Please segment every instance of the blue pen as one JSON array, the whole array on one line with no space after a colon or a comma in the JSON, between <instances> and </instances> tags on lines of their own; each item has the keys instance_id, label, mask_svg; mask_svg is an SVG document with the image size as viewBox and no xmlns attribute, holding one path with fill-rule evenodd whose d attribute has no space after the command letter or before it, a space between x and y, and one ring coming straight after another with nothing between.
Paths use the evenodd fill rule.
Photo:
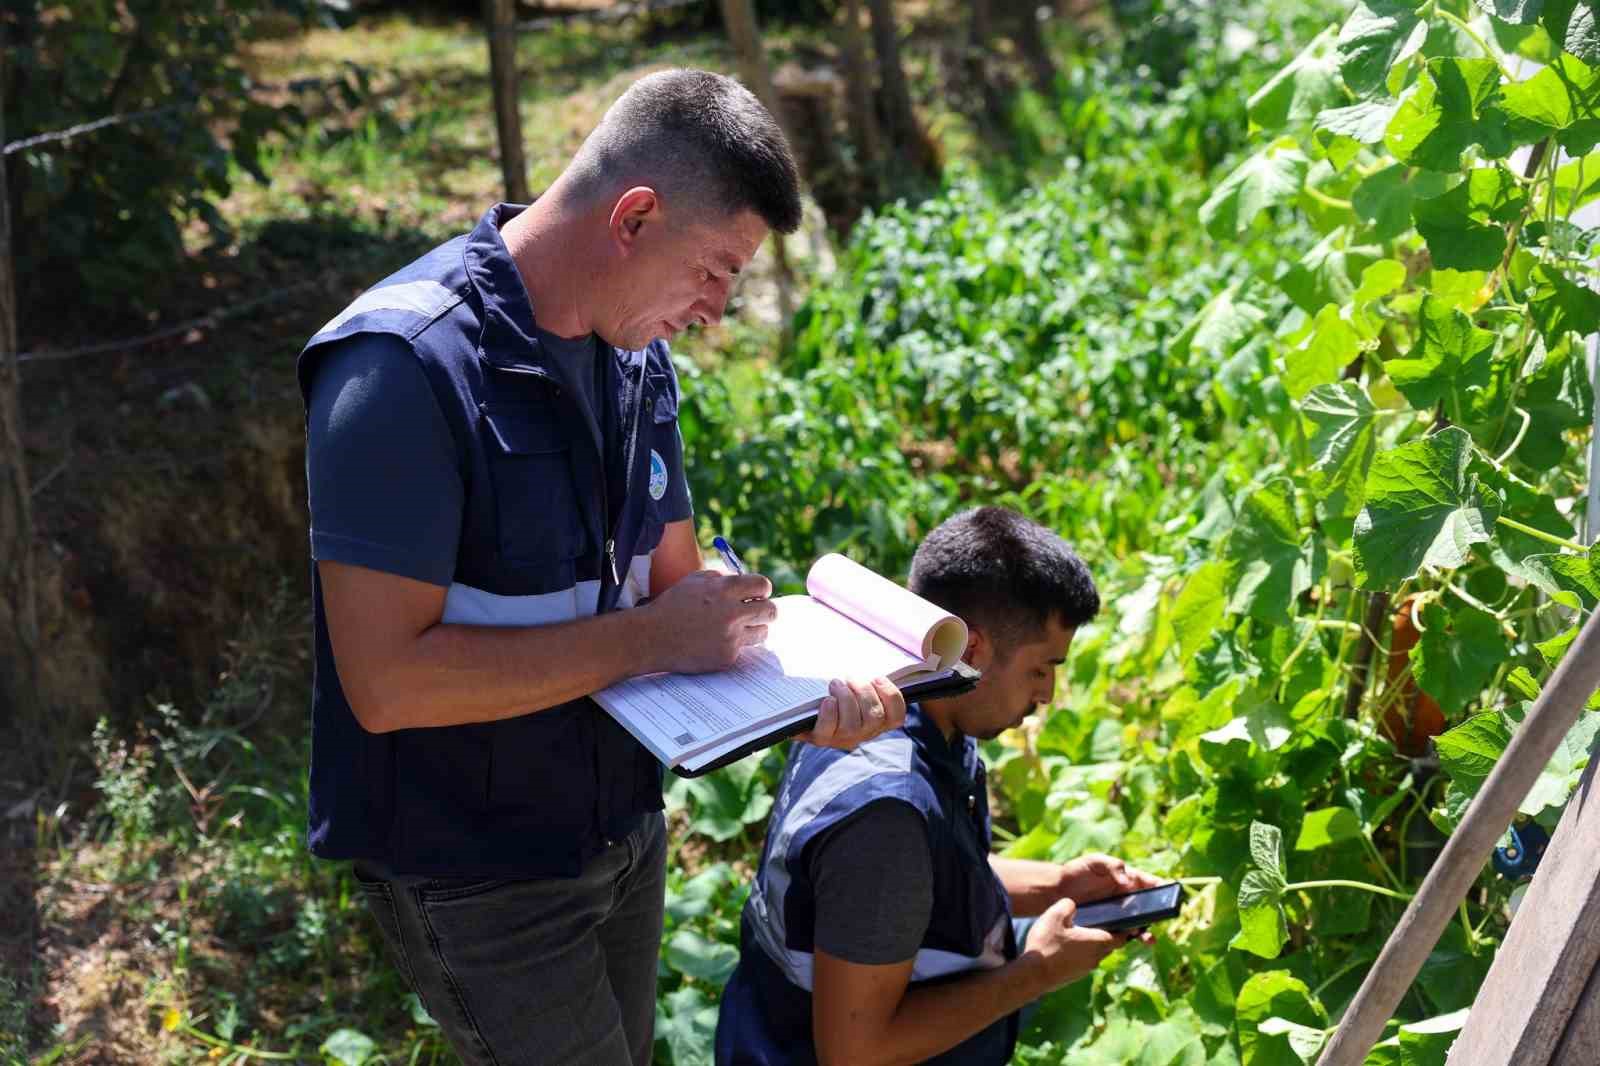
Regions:
<instances>
[{"instance_id":1,"label":"blue pen","mask_svg":"<svg viewBox=\"0 0 1600 1066\"><path fill-rule=\"evenodd\" d=\"M713 545L718 552L724 562L734 574L742 574L746 573L745 567L729 542L723 537L719 535L714 538Z\"/></svg>"}]
</instances>

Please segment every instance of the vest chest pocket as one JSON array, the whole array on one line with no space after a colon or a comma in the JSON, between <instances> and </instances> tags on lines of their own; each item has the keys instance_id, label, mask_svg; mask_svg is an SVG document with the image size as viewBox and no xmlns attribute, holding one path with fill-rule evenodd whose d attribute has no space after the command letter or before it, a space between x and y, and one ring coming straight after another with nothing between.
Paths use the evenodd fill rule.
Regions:
<instances>
[{"instance_id":1,"label":"vest chest pocket","mask_svg":"<svg viewBox=\"0 0 1600 1066\"><path fill-rule=\"evenodd\" d=\"M498 546L503 562L517 567L566 562L579 555L583 547L583 525L570 465L570 442L562 426L543 409L499 404L480 405L497 530Z\"/></svg>"}]
</instances>

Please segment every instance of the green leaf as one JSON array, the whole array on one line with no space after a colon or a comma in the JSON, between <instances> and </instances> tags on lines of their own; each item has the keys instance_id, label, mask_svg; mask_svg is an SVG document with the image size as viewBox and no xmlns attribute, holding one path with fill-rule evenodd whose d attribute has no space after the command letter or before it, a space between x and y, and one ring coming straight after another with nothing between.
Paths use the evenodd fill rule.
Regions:
<instances>
[{"instance_id":1,"label":"green leaf","mask_svg":"<svg viewBox=\"0 0 1600 1066\"><path fill-rule=\"evenodd\" d=\"M1472 545L1490 540L1499 511L1498 498L1481 490L1475 477L1467 472L1474 452L1470 437L1464 430L1454 427L1376 455L1367 479L1366 505L1356 521L1354 533L1355 562L1358 581L1363 587L1392 586L1415 576L1420 570L1441 571L1457 568L1469 560Z\"/></svg>"},{"instance_id":2,"label":"green leaf","mask_svg":"<svg viewBox=\"0 0 1600 1066\"><path fill-rule=\"evenodd\" d=\"M711 1063L718 1013L718 1003L708 998L699 985L686 984L658 1000L657 1009L656 1038L666 1042L674 1063Z\"/></svg>"},{"instance_id":3,"label":"green leaf","mask_svg":"<svg viewBox=\"0 0 1600 1066\"><path fill-rule=\"evenodd\" d=\"M1310 162L1292 138L1281 138L1249 157L1224 179L1200 209L1200 218L1210 234L1218 238L1235 235L1247 227L1263 210L1276 205L1291 202L1298 194L1304 182Z\"/></svg>"},{"instance_id":4,"label":"green leaf","mask_svg":"<svg viewBox=\"0 0 1600 1066\"><path fill-rule=\"evenodd\" d=\"M1282 856L1282 832L1276 825L1253 821L1250 826L1249 839L1249 849L1252 861L1259 869L1276 875L1280 883L1279 888L1280 892L1285 878L1285 872Z\"/></svg>"},{"instance_id":5,"label":"green leaf","mask_svg":"<svg viewBox=\"0 0 1600 1066\"><path fill-rule=\"evenodd\" d=\"M1264 130L1275 131L1292 122L1302 121L1343 100L1344 92L1339 73L1339 56L1331 26L1314 38L1301 52L1249 98L1247 105L1250 122Z\"/></svg>"},{"instance_id":6,"label":"green leaf","mask_svg":"<svg viewBox=\"0 0 1600 1066\"><path fill-rule=\"evenodd\" d=\"M1473 168L1467 180L1440 196L1413 202L1412 210L1418 230L1426 241L1434 267L1463 270L1492 270L1499 266L1506 247L1504 224L1515 220L1526 206L1527 198L1517 180L1502 166Z\"/></svg>"},{"instance_id":7,"label":"green leaf","mask_svg":"<svg viewBox=\"0 0 1600 1066\"><path fill-rule=\"evenodd\" d=\"M1295 851L1312 851L1359 837L1362 832L1361 823L1355 812L1345 807L1333 807L1307 812L1295 845Z\"/></svg>"},{"instance_id":8,"label":"green leaf","mask_svg":"<svg viewBox=\"0 0 1600 1066\"><path fill-rule=\"evenodd\" d=\"M711 940L690 929L678 929L666 942L663 952L663 959L672 969L691 977L711 983L719 987L724 986L738 963L739 951L734 945Z\"/></svg>"},{"instance_id":9,"label":"green leaf","mask_svg":"<svg viewBox=\"0 0 1600 1066\"><path fill-rule=\"evenodd\" d=\"M1246 499L1224 549L1223 558L1230 563L1235 580L1228 610L1272 623L1287 624L1295 601L1313 583L1313 540L1303 535L1295 511L1293 483L1280 477Z\"/></svg>"},{"instance_id":10,"label":"green leaf","mask_svg":"<svg viewBox=\"0 0 1600 1066\"><path fill-rule=\"evenodd\" d=\"M1569 54L1563 54L1528 80L1508 84L1503 88L1499 108L1508 116L1511 135L1519 143L1529 143L1564 132L1579 122L1600 118L1600 78L1584 63Z\"/></svg>"},{"instance_id":11,"label":"green leaf","mask_svg":"<svg viewBox=\"0 0 1600 1066\"><path fill-rule=\"evenodd\" d=\"M1523 566L1536 570L1543 579L1539 583L1546 588L1575 594L1585 608L1592 609L1600 604L1600 547L1591 546L1586 554L1543 554L1531 556L1523 560Z\"/></svg>"},{"instance_id":12,"label":"green leaf","mask_svg":"<svg viewBox=\"0 0 1600 1066\"><path fill-rule=\"evenodd\" d=\"M1585 335L1600 331L1600 295L1569 280L1563 272L1550 264L1535 266L1530 276L1534 289L1529 299L1531 312L1548 345L1555 346L1566 331L1573 331Z\"/></svg>"},{"instance_id":13,"label":"green leaf","mask_svg":"<svg viewBox=\"0 0 1600 1066\"><path fill-rule=\"evenodd\" d=\"M1563 739L1519 806L1520 813L1534 818L1549 807L1560 807L1567 802L1588 764L1596 736L1600 731L1600 714L1591 712L1582 714Z\"/></svg>"},{"instance_id":14,"label":"green leaf","mask_svg":"<svg viewBox=\"0 0 1600 1066\"><path fill-rule=\"evenodd\" d=\"M1347 137L1362 144L1373 145L1381 142L1398 106L1398 102L1393 100L1377 100L1328 109L1318 113L1314 121L1314 127L1325 144L1333 136Z\"/></svg>"},{"instance_id":15,"label":"green leaf","mask_svg":"<svg viewBox=\"0 0 1600 1066\"><path fill-rule=\"evenodd\" d=\"M1435 744L1441 766L1448 772L1452 780L1463 788L1469 796L1476 793L1478 787L1489 774L1510 740L1510 734L1503 718L1498 712L1487 712L1474 715L1435 738Z\"/></svg>"},{"instance_id":16,"label":"green leaf","mask_svg":"<svg viewBox=\"0 0 1600 1066\"><path fill-rule=\"evenodd\" d=\"M1443 402L1445 413L1456 423L1471 421L1474 406L1491 386L1495 334L1475 327L1467 315L1430 295L1426 295L1420 308L1418 337L1405 357L1385 361L1384 366L1393 382L1413 407L1426 411Z\"/></svg>"},{"instance_id":17,"label":"green leaf","mask_svg":"<svg viewBox=\"0 0 1600 1066\"><path fill-rule=\"evenodd\" d=\"M1477 143L1487 158L1501 158L1508 154L1512 145L1505 114L1488 106L1497 99L1500 87L1500 70L1495 61L1488 59L1439 58L1429 60L1413 86L1406 92L1387 131L1385 143L1393 155L1402 162L1437 171L1456 171L1462 169L1461 153Z\"/></svg>"},{"instance_id":18,"label":"green leaf","mask_svg":"<svg viewBox=\"0 0 1600 1066\"><path fill-rule=\"evenodd\" d=\"M1418 48L1426 34L1426 27L1416 15L1416 4L1403 0L1370 0L1358 4L1341 29L1337 43L1341 59L1340 72L1351 90L1361 96L1368 96L1383 88L1390 69L1395 63Z\"/></svg>"},{"instance_id":19,"label":"green leaf","mask_svg":"<svg viewBox=\"0 0 1600 1066\"><path fill-rule=\"evenodd\" d=\"M1468 1009L1464 1008L1452 1013L1400 1026L1397 1034L1401 1053L1401 1066L1445 1066L1449 1052L1466 1020Z\"/></svg>"},{"instance_id":20,"label":"green leaf","mask_svg":"<svg viewBox=\"0 0 1600 1066\"><path fill-rule=\"evenodd\" d=\"M1340 316L1340 308L1330 303L1317 314L1312 334L1300 345L1285 354L1286 367L1283 383L1290 396L1298 401L1314 388L1337 381L1343 369L1360 353L1361 339L1353 327Z\"/></svg>"},{"instance_id":21,"label":"green leaf","mask_svg":"<svg viewBox=\"0 0 1600 1066\"><path fill-rule=\"evenodd\" d=\"M371 1059L378 1049L373 1039L356 1030L348 1028L341 1028L332 1033L321 1045L319 1049L322 1054L339 1066L362 1066Z\"/></svg>"},{"instance_id":22,"label":"green leaf","mask_svg":"<svg viewBox=\"0 0 1600 1066\"><path fill-rule=\"evenodd\" d=\"M1499 667L1509 657L1509 647L1497 621L1491 616L1474 608L1463 606L1449 613L1437 603L1429 603L1422 612L1423 632L1410 654L1414 675L1422 690L1435 698L1447 717L1453 717L1479 696Z\"/></svg>"},{"instance_id":23,"label":"green leaf","mask_svg":"<svg viewBox=\"0 0 1600 1066\"><path fill-rule=\"evenodd\" d=\"M1561 41L1564 49L1581 60L1592 65L1600 62L1600 27L1597 22L1593 0L1548 0L1541 20L1553 39Z\"/></svg>"},{"instance_id":24,"label":"green leaf","mask_svg":"<svg viewBox=\"0 0 1600 1066\"><path fill-rule=\"evenodd\" d=\"M1234 717L1219 728L1203 733L1200 738L1204 744L1222 748L1231 743L1252 743L1264 751L1276 751L1294 737L1293 722L1281 708L1269 702L1261 702L1250 708L1245 714ZM1208 762L1223 766L1227 761L1224 757L1208 755Z\"/></svg>"},{"instance_id":25,"label":"green leaf","mask_svg":"<svg viewBox=\"0 0 1600 1066\"><path fill-rule=\"evenodd\" d=\"M1266 316L1265 311L1249 302L1238 298L1241 283L1234 283L1208 301L1198 314L1173 341L1176 354L1192 353L1220 359L1231 354L1248 338L1253 335Z\"/></svg>"},{"instance_id":26,"label":"green leaf","mask_svg":"<svg viewBox=\"0 0 1600 1066\"><path fill-rule=\"evenodd\" d=\"M1328 1035L1325 1029L1300 1024L1274 1016L1263 1021L1258 1028L1258 1033L1265 1037L1283 1037L1294 1060L1307 1066L1312 1066ZM1256 1061L1263 1061L1263 1053L1258 1050ZM1279 1061L1275 1058L1269 1061Z\"/></svg>"},{"instance_id":27,"label":"green leaf","mask_svg":"<svg viewBox=\"0 0 1600 1066\"><path fill-rule=\"evenodd\" d=\"M1172 608L1172 624L1179 641L1180 656L1187 661L1211 639L1222 623L1226 606L1225 592L1230 567L1219 559L1202 564L1187 580Z\"/></svg>"},{"instance_id":28,"label":"green leaf","mask_svg":"<svg viewBox=\"0 0 1600 1066\"><path fill-rule=\"evenodd\" d=\"M1544 6L1544 0L1475 0L1476 5L1484 12L1503 21L1519 25L1535 24Z\"/></svg>"},{"instance_id":29,"label":"green leaf","mask_svg":"<svg viewBox=\"0 0 1600 1066\"><path fill-rule=\"evenodd\" d=\"M1280 904L1282 893L1282 878L1278 878L1276 885L1270 875L1258 870L1251 870L1243 877L1238 893L1238 904L1240 931L1229 941L1229 947L1269 959L1277 958L1288 938L1287 921Z\"/></svg>"},{"instance_id":30,"label":"green leaf","mask_svg":"<svg viewBox=\"0 0 1600 1066\"><path fill-rule=\"evenodd\" d=\"M1324 1008L1305 984L1282 969L1253 974L1241 987L1236 1009L1242 1066L1298 1066L1303 1060L1290 1046L1285 1030L1276 1025L1277 1032L1263 1032L1263 1026L1271 1019L1279 1019L1300 1026L1321 1030L1328 1024Z\"/></svg>"},{"instance_id":31,"label":"green leaf","mask_svg":"<svg viewBox=\"0 0 1600 1066\"><path fill-rule=\"evenodd\" d=\"M1357 217L1374 225L1373 239L1379 241L1390 240L1412 228L1412 205L1417 199L1436 197L1446 191L1446 176L1435 172L1414 170L1403 164L1395 164L1366 177L1352 193L1352 205Z\"/></svg>"},{"instance_id":32,"label":"green leaf","mask_svg":"<svg viewBox=\"0 0 1600 1066\"><path fill-rule=\"evenodd\" d=\"M1564 433L1591 425L1593 397L1588 373L1585 367L1586 347L1576 333L1564 333L1557 344L1547 350L1541 338L1524 366L1518 404L1528 415L1528 424L1515 454L1518 460L1540 471L1552 469L1564 460L1569 449ZM1521 418L1514 413L1507 421L1503 436L1510 439L1496 442L1496 447L1508 446L1521 428Z\"/></svg>"},{"instance_id":33,"label":"green leaf","mask_svg":"<svg viewBox=\"0 0 1600 1066\"><path fill-rule=\"evenodd\" d=\"M1345 227L1339 227L1325 237L1276 279L1278 286L1302 309L1311 314L1317 313L1327 304L1344 304L1351 300L1355 292L1353 278L1375 259L1376 249L1370 246L1349 247Z\"/></svg>"},{"instance_id":34,"label":"green leaf","mask_svg":"<svg viewBox=\"0 0 1600 1066\"><path fill-rule=\"evenodd\" d=\"M1309 481L1313 492L1324 501L1343 489L1347 498L1346 515L1358 511L1364 500L1365 483L1376 445L1375 420L1378 412L1364 388L1355 382L1344 381L1312 388L1300 405L1301 414L1312 427L1309 445L1312 458Z\"/></svg>"}]
</instances>

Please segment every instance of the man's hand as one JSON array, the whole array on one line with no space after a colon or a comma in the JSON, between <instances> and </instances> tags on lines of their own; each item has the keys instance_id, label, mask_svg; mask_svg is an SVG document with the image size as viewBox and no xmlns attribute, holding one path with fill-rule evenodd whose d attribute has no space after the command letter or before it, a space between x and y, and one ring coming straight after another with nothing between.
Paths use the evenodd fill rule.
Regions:
<instances>
[{"instance_id":1,"label":"man's hand","mask_svg":"<svg viewBox=\"0 0 1600 1066\"><path fill-rule=\"evenodd\" d=\"M800 734L796 738L819 746L850 750L883 732L903 726L906 710L904 696L893 683L884 678L877 678L867 684L837 680L830 682L829 693L820 707L816 726L808 733Z\"/></svg>"},{"instance_id":2,"label":"man's hand","mask_svg":"<svg viewBox=\"0 0 1600 1066\"><path fill-rule=\"evenodd\" d=\"M1077 905L1069 898L1063 898L1046 910L1037 920L1028 933L1025 955L1038 955L1046 967L1053 987L1059 987L1085 976L1094 970L1103 959L1127 941L1128 936L1074 925Z\"/></svg>"},{"instance_id":3,"label":"man's hand","mask_svg":"<svg viewBox=\"0 0 1600 1066\"><path fill-rule=\"evenodd\" d=\"M1159 879L1129 866L1122 860L1105 854L1090 853L1062 865L1059 884L1059 894L1080 904L1156 886L1162 883Z\"/></svg>"},{"instance_id":4,"label":"man's hand","mask_svg":"<svg viewBox=\"0 0 1600 1066\"><path fill-rule=\"evenodd\" d=\"M643 608L654 624L650 646L644 650L652 671L700 673L730 668L742 649L765 641L769 624L776 616L776 607L770 600L771 582L761 575L729 575L703 569L682 578Z\"/></svg>"}]
</instances>

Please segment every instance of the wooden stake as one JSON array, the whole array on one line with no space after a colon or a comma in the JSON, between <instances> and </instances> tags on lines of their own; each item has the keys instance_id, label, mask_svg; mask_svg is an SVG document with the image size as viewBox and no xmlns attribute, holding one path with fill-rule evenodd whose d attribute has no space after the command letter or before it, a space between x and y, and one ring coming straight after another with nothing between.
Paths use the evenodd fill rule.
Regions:
<instances>
[{"instance_id":1,"label":"wooden stake","mask_svg":"<svg viewBox=\"0 0 1600 1066\"><path fill-rule=\"evenodd\" d=\"M1403 914L1321 1056L1318 1066L1361 1066L1472 885L1530 789L1600 683L1600 609L1592 614L1478 793L1416 895Z\"/></svg>"}]
</instances>

